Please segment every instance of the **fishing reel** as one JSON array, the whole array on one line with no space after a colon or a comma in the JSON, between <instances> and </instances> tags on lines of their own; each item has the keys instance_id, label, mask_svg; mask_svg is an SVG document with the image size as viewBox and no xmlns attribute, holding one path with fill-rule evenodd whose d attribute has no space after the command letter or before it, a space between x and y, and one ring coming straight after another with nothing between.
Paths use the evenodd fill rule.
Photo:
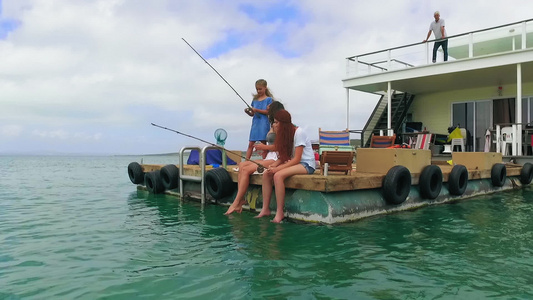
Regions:
<instances>
[{"instance_id":1,"label":"fishing reel","mask_svg":"<svg viewBox=\"0 0 533 300\"><path fill-rule=\"evenodd\" d=\"M258 173L262 174L264 172L265 168L264 166L260 165L258 165L257 170Z\"/></svg>"},{"instance_id":2,"label":"fishing reel","mask_svg":"<svg viewBox=\"0 0 533 300\"><path fill-rule=\"evenodd\" d=\"M254 113L251 107L249 107L244 110L246 114L247 114L252 117L254 116Z\"/></svg>"}]
</instances>

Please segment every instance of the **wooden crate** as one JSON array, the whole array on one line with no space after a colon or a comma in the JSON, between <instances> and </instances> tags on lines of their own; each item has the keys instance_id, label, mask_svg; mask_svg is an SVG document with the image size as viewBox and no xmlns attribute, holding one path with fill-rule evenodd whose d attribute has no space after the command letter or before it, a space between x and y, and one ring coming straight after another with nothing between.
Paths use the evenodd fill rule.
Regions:
<instances>
[{"instance_id":1,"label":"wooden crate","mask_svg":"<svg viewBox=\"0 0 533 300\"><path fill-rule=\"evenodd\" d=\"M421 173L424 167L431 164L431 151L429 150L401 149L403 148L358 148L356 155L356 170L359 174L360 172L369 173L377 173L386 174L393 166L400 165L404 166L412 173Z\"/></svg>"},{"instance_id":2,"label":"wooden crate","mask_svg":"<svg viewBox=\"0 0 533 300\"><path fill-rule=\"evenodd\" d=\"M452 162L455 166L455 164L464 165L467 169L472 170L490 170L494 164L498 163L502 163L502 154L495 152L452 152Z\"/></svg>"}]
</instances>

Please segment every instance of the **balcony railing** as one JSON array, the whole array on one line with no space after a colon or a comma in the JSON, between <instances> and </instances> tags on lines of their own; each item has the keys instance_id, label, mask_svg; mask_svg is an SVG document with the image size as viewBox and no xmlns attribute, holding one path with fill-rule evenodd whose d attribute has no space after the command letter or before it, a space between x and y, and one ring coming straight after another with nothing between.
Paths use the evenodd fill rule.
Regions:
<instances>
[{"instance_id":1,"label":"balcony railing","mask_svg":"<svg viewBox=\"0 0 533 300\"><path fill-rule=\"evenodd\" d=\"M533 19L465 33L448 37L448 61L467 59L508 52L516 51L533 48ZM431 40L425 43L416 43L354 56L346 58L347 63L346 76L351 77L367 76L372 74L409 68L431 64L432 59L433 43L437 40ZM443 56L442 49L440 47L437 56L437 62L442 61Z\"/></svg>"}]
</instances>

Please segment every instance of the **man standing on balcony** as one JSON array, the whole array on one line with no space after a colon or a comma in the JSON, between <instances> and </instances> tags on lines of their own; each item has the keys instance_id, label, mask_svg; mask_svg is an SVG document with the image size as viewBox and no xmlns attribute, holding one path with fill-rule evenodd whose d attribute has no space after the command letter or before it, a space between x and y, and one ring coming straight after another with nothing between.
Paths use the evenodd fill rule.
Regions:
<instances>
[{"instance_id":1,"label":"man standing on balcony","mask_svg":"<svg viewBox=\"0 0 533 300\"><path fill-rule=\"evenodd\" d=\"M435 21L431 22L428 33L426 39L422 42L427 42L432 32L433 32L436 40L434 44L432 62L435 63L436 61L436 54L439 47L441 46L444 54L444 61L448 61L448 42L446 33L445 28L445 23L444 19L441 19L439 11L436 11L434 14Z\"/></svg>"}]
</instances>

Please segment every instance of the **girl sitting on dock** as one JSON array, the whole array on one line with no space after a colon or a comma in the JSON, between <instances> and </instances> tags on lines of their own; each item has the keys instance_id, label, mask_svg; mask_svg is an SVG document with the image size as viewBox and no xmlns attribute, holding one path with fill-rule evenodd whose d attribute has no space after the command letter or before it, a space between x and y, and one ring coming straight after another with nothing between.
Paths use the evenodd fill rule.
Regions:
<instances>
[{"instance_id":1,"label":"girl sitting on dock","mask_svg":"<svg viewBox=\"0 0 533 300\"><path fill-rule=\"evenodd\" d=\"M257 164L247 160L243 162L239 163L238 182L238 189L237 194L233 202L224 215L228 215L235 212L242 213L242 207L246 201L244 197L249 185L251 175L256 171L258 166ZM272 125L271 128L266 137L267 145L263 144L256 144L254 149L267 152L265 159L256 161L258 163L266 168L272 164L278 159L278 155L274 150L274 143L276 135ZM273 101L268 108L268 119L271 125L274 123L274 115L280 110L285 108L282 103L278 101Z\"/></svg>"},{"instance_id":2,"label":"girl sitting on dock","mask_svg":"<svg viewBox=\"0 0 533 300\"><path fill-rule=\"evenodd\" d=\"M313 174L315 170L315 158L311 143L303 129L292 124L291 115L285 110L280 110L275 115L273 126L276 133L276 138L274 144L279 158L264 171L262 181L263 204L262 209L257 217L269 216L271 212L269 207L273 188L275 186L276 201L277 205L276 214L272 222L279 223L283 220L284 216L285 188L285 179L293 175L300 174Z\"/></svg>"}]
</instances>

